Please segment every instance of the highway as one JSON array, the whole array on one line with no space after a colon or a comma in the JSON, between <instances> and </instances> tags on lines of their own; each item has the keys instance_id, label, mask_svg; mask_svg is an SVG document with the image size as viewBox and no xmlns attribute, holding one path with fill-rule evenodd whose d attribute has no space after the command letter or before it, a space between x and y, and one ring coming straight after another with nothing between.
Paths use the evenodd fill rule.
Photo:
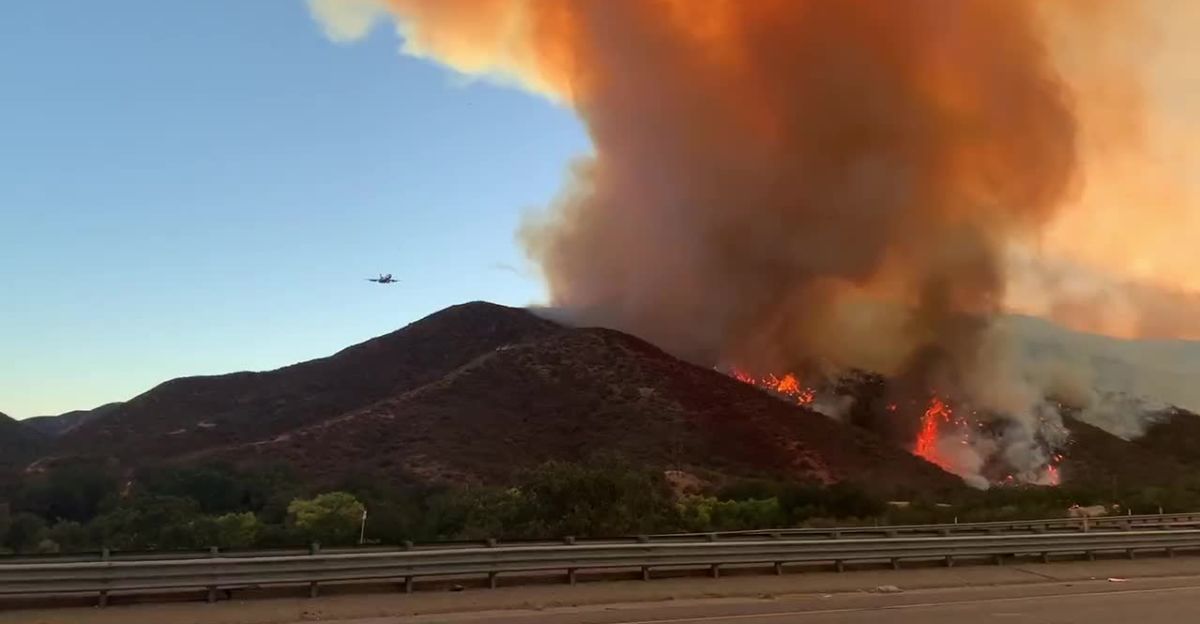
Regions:
<instances>
[{"instance_id":1,"label":"highway","mask_svg":"<svg viewBox=\"0 0 1200 624\"><path fill-rule=\"evenodd\" d=\"M938 590L896 594L834 595L783 600L719 601L618 608L604 607L506 615L494 613L358 620L354 624L405 624L486 622L498 624L923 624L1033 623L1038 624L1126 624L1134 620L1140 624L1170 624L1200 620L1200 579L1176 580L1137 580L1118 585L1103 581L1066 585Z\"/></svg>"},{"instance_id":2,"label":"highway","mask_svg":"<svg viewBox=\"0 0 1200 624\"><path fill-rule=\"evenodd\" d=\"M1168 558L1113 558L1094 561L1034 562L1000 566L927 567L791 573L781 576L731 573L718 579L696 576L599 582L504 585L494 590L477 586L451 592L448 585L408 594L395 584L373 588L333 587L314 600L289 591L247 592L211 605L197 595L177 595L172 599L122 600L105 609L86 606L88 602L29 605L24 608L0 608L0 624L298 624L331 620L344 624L656 624L774 624L785 622L804 624L940 624L1034 623L1075 624L1150 624L1200 621L1200 556ZM899 592L884 593L880 587L898 585Z\"/></svg>"}]
</instances>

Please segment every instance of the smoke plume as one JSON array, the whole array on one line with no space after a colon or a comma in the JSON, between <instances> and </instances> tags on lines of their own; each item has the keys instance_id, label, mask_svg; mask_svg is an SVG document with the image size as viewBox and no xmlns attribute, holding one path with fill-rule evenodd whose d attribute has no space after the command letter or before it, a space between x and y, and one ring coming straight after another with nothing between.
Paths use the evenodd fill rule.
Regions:
<instances>
[{"instance_id":1,"label":"smoke plume","mask_svg":"<svg viewBox=\"0 0 1200 624\"><path fill-rule=\"evenodd\" d=\"M514 83L571 106L586 125L596 152L574 164L562 195L550 209L529 219L519 237L547 281L553 304L569 310L578 322L622 328L699 362L737 366L758 373L791 369L813 374L859 367L899 378L914 392L938 391L1008 415L1029 440L1039 425L1043 393L1038 375L1023 370L993 320L1006 306L1015 249L1034 249L1062 208L1082 196L1081 120L1101 117L1079 103L1091 90L1112 95L1100 76L1065 77L1051 44L1084 41L1114 24L1104 19L1108 3L1093 3L1068 33L1051 27L1073 11L1048 12L1031 0L905 0L707 0L311 0L311 6L332 39L361 37L378 17L394 17L409 54L431 57L460 71ZM1026 278L1039 289L1051 288L1048 278ZM1016 460L1036 465L1044 456Z\"/></svg>"}]
</instances>

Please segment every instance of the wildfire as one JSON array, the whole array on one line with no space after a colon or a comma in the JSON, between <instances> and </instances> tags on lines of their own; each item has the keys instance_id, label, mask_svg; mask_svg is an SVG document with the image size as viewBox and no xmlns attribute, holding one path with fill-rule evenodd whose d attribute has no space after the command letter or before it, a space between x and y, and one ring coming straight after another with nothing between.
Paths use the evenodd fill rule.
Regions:
<instances>
[{"instance_id":1,"label":"wildfire","mask_svg":"<svg viewBox=\"0 0 1200 624\"><path fill-rule=\"evenodd\" d=\"M934 396L922 417L920 430L915 444L914 453L932 463L944 468L948 463L938 455L937 444L942 423L950 424L954 411L938 397Z\"/></svg>"},{"instance_id":2,"label":"wildfire","mask_svg":"<svg viewBox=\"0 0 1200 624\"><path fill-rule=\"evenodd\" d=\"M978 444L983 443L986 448L990 434L986 428L984 416L962 405L952 406L948 400L934 393L921 414L919 430L910 452L947 471L967 478L984 479L978 472L980 467L963 458L976 458ZM728 369L727 374L742 382L790 399L803 406L811 405L816 397L815 389L804 385L795 374L769 374L757 376L738 369ZM1046 462L1038 467L987 479L992 485L1013 486L1024 483L1054 486L1061 484L1060 465L1064 458L1061 453L1054 452ZM919 404L907 404L888 403L883 407L891 414L910 413L920 409ZM961 452L955 449L955 445L963 447Z\"/></svg>"},{"instance_id":3,"label":"wildfire","mask_svg":"<svg viewBox=\"0 0 1200 624\"><path fill-rule=\"evenodd\" d=\"M762 377L757 377L733 368L730 374L736 379L745 383L771 391L790 398L800 405L810 405L815 399L815 390L810 387L803 386L795 375L791 373L785 374L781 377L771 373Z\"/></svg>"}]
</instances>

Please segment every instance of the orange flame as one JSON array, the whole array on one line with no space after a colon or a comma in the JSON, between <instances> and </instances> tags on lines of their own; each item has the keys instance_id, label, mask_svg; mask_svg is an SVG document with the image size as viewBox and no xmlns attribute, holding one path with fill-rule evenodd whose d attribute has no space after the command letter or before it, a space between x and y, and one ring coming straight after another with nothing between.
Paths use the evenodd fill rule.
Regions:
<instances>
[{"instance_id":1,"label":"orange flame","mask_svg":"<svg viewBox=\"0 0 1200 624\"><path fill-rule=\"evenodd\" d=\"M745 383L772 391L790 398L800 405L810 405L815 399L815 389L808 387L802 386L798 378L792 373L783 374L782 378L772 373L762 377L757 377L734 368L730 374L736 379Z\"/></svg>"},{"instance_id":2,"label":"orange flame","mask_svg":"<svg viewBox=\"0 0 1200 624\"><path fill-rule=\"evenodd\" d=\"M941 423L950 423L953 413L950 407L939 398L935 396L931 400L929 408L924 412L914 450L915 454L945 469L948 463L938 455L937 444Z\"/></svg>"}]
</instances>

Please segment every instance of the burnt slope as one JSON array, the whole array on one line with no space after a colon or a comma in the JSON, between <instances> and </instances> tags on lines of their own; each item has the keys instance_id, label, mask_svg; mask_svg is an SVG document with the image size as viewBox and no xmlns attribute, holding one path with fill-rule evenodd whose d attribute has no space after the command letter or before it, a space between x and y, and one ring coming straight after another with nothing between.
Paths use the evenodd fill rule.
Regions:
<instances>
[{"instance_id":1,"label":"burnt slope","mask_svg":"<svg viewBox=\"0 0 1200 624\"><path fill-rule=\"evenodd\" d=\"M1138 446L1156 455L1164 455L1195 468L1200 467L1200 416L1188 411L1176 408L1156 415L1142 436L1132 441Z\"/></svg>"},{"instance_id":2,"label":"burnt slope","mask_svg":"<svg viewBox=\"0 0 1200 624\"><path fill-rule=\"evenodd\" d=\"M1064 416L1064 423L1070 432L1070 440L1064 454L1065 458L1061 468L1064 481L1073 485L1092 486L1108 489L1138 487L1150 485L1166 485L1193 469L1176 457L1149 448L1137 441L1128 441L1070 416Z\"/></svg>"},{"instance_id":3,"label":"burnt slope","mask_svg":"<svg viewBox=\"0 0 1200 624\"><path fill-rule=\"evenodd\" d=\"M962 487L959 479L855 427L845 426L812 411L786 403L715 371L685 363L636 338L608 329L573 329L491 351L436 380L351 413L256 443L221 449L204 455L244 461L285 459L312 475L330 479L350 473L378 475L383 478L415 474L426 480L505 482L516 470L553 459L576 460L613 452L640 464L739 475L762 475L831 481L850 479L890 491L909 489L931 490Z\"/></svg>"},{"instance_id":4,"label":"burnt slope","mask_svg":"<svg viewBox=\"0 0 1200 624\"><path fill-rule=\"evenodd\" d=\"M482 354L502 346L561 331L559 326L522 310L479 302L454 306L431 315L397 331L348 348L332 356L265 372L243 372L217 376L183 378L169 381L117 407L102 417L81 423L58 438L57 452L68 455L112 455L132 463L175 456L181 453L263 439L303 425L335 417L435 381Z\"/></svg>"},{"instance_id":5,"label":"burnt slope","mask_svg":"<svg viewBox=\"0 0 1200 624\"><path fill-rule=\"evenodd\" d=\"M24 419L21 423L48 436L54 437L64 434L80 425L116 412L123 404L118 402L103 405L91 410L78 410L52 416L41 416Z\"/></svg>"},{"instance_id":6,"label":"burnt slope","mask_svg":"<svg viewBox=\"0 0 1200 624\"><path fill-rule=\"evenodd\" d=\"M12 469L20 467L26 462L45 450L47 439L43 434L0 412L0 469Z\"/></svg>"}]
</instances>

